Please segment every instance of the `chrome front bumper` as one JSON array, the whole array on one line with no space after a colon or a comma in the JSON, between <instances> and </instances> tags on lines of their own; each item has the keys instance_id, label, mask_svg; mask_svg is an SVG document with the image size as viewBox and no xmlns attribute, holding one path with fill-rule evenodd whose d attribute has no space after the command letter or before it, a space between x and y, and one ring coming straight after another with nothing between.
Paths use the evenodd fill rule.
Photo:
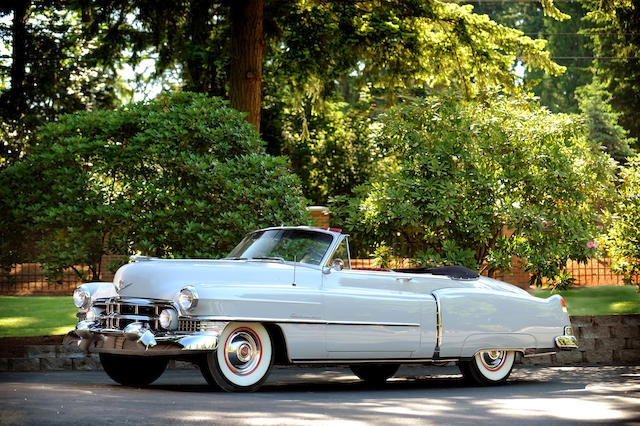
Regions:
<instances>
[{"instance_id":1,"label":"chrome front bumper","mask_svg":"<svg viewBox=\"0 0 640 426\"><path fill-rule=\"evenodd\" d=\"M116 329L100 328L98 321L90 320L85 320L78 323L74 332L69 333L65 339L66 344L76 343L83 351L138 355L180 355L197 351L209 351L217 349L219 337L228 322L216 322L205 331L189 333L177 332L179 333L153 331L141 322L135 322L128 325L122 330Z\"/></svg>"}]
</instances>

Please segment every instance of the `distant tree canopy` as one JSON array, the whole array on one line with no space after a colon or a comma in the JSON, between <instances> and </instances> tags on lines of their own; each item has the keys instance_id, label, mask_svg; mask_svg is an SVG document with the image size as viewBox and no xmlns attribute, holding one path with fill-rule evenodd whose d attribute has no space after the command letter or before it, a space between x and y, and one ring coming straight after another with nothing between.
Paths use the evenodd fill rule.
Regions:
<instances>
[{"instance_id":1,"label":"distant tree canopy","mask_svg":"<svg viewBox=\"0 0 640 426\"><path fill-rule=\"evenodd\" d=\"M562 68L549 59L544 40L534 40L515 30L496 24L485 16L474 14L471 7L431 0L417 2L408 0L341 2L305 1L260 0L207 2L196 0L177 2L114 1L104 2L86 2L45 0L32 3L26 0L7 3L0 10L0 16L12 16L12 24L2 26L2 42L13 58L0 71L2 93L0 103L4 124L4 140L13 139L14 147L4 147L3 157L20 150L20 142L13 137L28 116L28 129L61 113L112 106L117 91L118 69L124 63L135 65L146 57L157 57L155 78L174 72L178 75L176 84L188 90L230 98L232 107L249 113L249 121L260 127L260 100L272 96L294 96L298 104L307 100L318 101L344 90L341 83L347 78L355 94L369 82L381 89L391 102L397 89L420 87L457 87L469 98L487 86L502 85L507 91L517 84L511 69L516 60L554 75L561 73ZM286 88L285 92L261 94L261 85ZM555 10L549 1L548 10Z\"/></svg>"}]
</instances>

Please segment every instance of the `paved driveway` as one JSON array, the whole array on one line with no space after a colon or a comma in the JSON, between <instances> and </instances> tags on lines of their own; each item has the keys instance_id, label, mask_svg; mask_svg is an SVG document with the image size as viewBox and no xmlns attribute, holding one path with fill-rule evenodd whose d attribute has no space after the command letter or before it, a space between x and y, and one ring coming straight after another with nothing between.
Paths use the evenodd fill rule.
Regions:
<instances>
[{"instance_id":1,"label":"paved driveway","mask_svg":"<svg viewBox=\"0 0 640 426\"><path fill-rule=\"evenodd\" d=\"M0 424L80 424L87 425L110 424L259 424L510 424L582 424L623 423L640 425L640 366L595 366L591 367L517 367L506 385L488 388L464 386L455 367L402 368L399 373L407 377L393 379L383 386L370 387L357 380L348 369L299 368L275 369L266 385L256 394L230 394L209 390L197 370L175 370L166 372L159 380L147 389L128 388L117 385L101 372L0 373Z\"/></svg>"}]
</instances>

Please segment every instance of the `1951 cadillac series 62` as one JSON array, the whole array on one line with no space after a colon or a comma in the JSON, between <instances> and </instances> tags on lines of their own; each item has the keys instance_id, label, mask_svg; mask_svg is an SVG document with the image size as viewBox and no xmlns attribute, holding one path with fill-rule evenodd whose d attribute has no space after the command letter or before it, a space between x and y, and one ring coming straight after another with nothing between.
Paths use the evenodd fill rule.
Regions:
<instances>
[{"instance_id":1,"label":"1951 cadillac series 62","mask_svg":"<svg viewBox=\"0 0 640 426\"><path fill-rule=\"evenodd\" d=\"M463 267L369 270L352 268L347 236L338 230L303 227L275 227L252 232L223 260L164 260L139 256L118 270L112 283L98 282L82 284L74 291L74 302L79 309L77 326L66 341L74 340L85 350L98 353L107 375L123 385L142 386L151 383L163 373L170 358L197 362L208 383L228 391L254 391L265 381L273 364L321 363L350 365L353 372L363 380L383 381L394 375L400 364L456 361L465 379L481 384L503 383L510 374L517 353L530 357L578 347L563 300L559 295L541 300L514 286L484 277Z\"/></svg>"}]
</instances>

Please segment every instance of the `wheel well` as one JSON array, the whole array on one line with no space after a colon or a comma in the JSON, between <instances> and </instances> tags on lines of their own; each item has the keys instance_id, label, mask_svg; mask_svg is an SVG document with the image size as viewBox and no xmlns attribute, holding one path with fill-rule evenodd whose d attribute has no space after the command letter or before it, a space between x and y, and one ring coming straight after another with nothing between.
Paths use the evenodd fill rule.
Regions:
<instances>
[{"instance_id":1,"label":"wheel well","mask_svg":"<svg viewBox=\"0 0 640 426\"><path fill-rule=\"evenodd\" d=\"M279 365L287 365L291 363L288 356L288 352L284 335L281 329L278 325L271 323L265 323L264 326L267 330L272 340L272 344L274 352L274 364Z\"/></svg>"}]
</instances>

